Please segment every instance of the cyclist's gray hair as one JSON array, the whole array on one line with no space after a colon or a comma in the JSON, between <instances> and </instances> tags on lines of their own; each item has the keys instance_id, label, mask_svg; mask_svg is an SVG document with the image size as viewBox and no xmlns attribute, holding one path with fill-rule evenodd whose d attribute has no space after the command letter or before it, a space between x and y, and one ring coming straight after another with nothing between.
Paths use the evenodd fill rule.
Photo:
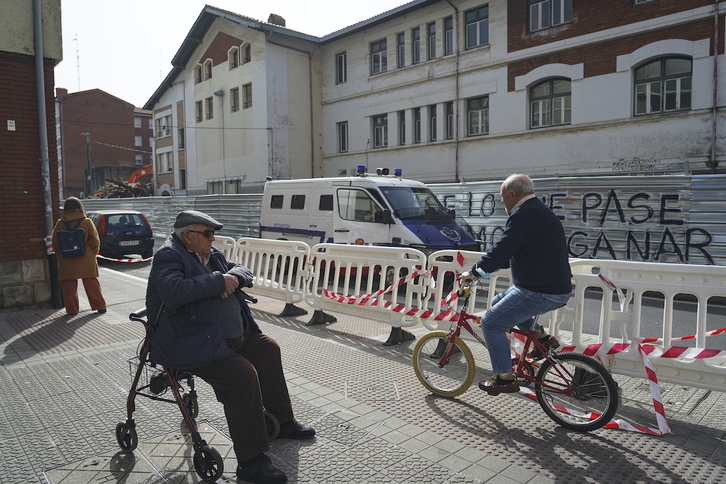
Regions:
<instances>
[{"instance_id":1,"label":"cyclist's gray hair","mask_svg":"<svg viewBox=\"0 0 726 484\"><path fill-rule=\"evenodd\" d=\"M531 179L527 175L521 174L511 174L501 185L508 191L514 191L517 196L525 196L534 193L534 185Z\"/></svg>"}]
</instances>

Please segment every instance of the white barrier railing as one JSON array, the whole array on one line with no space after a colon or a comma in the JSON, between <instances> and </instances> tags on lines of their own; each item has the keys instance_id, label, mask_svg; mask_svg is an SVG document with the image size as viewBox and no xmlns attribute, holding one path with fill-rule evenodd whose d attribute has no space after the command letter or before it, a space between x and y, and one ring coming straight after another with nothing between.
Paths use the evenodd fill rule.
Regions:
<instances>
[{"instance_id":1,"label":"white barrier railing","mask_svg":"<svg viewBox=\"0 0 726 484\"><path fill-rule=\"evenodd\" d=\"M411 309L421 306L429 282L421 276L402 285L394 284L402 277L410 275L417 271L424 271L426 266L426 256L417 249L335 244L317 244L311 250L311 262L312 268L307 287L306 302L317 310L330 310L387 323L394 327L404 327L417 325L418 319L407 314ZM363 300L354 297L375 294L379 295ZM333 295L352 296L343 301ZM390 292L381 292L392 285Z\"/></svg>"},{"instance_id":2,"label":"white barrier railing","mask_svg":"<svg viewBox=\"0 0 726 484\"><path fill-rule=\"evenodd\" d=\"M726 267L571 259L574 286L573 297L565 308L552 312L540 321L561 342L562 350L583 352L601 358L615 373L642 378L645 374L637 343L644 341L660 381L722 391L726 386L726 351L699 351L708 347L707 335L726 326L726 319L715 303L726 297ZM256 277L251 293L263 295L289 303L305 302L316 310L337 312L390 324L393 328L410 327L420 323L428 329L444 329L450 326L449 319L440 315L447 309L440 304L450 293L454 275L469 269L480 257L481 253L450 250L436 252L427 257L416 249L332 244L319 244L310 249L305 243L247 238L236 241L234 249L226 239L219 245L234 256L234 260L250 268ZM478 297L471 297L469 311L473 312L478 298L480 311L489 307L493 295L511 285L509 270L501 270L477 285ZM658 334L645 334L644 307L652 314L654 301L662 306L662 316L648 324L658 323ZM674 321L674 308L684 300L693 306L693 321ZM690 346L677 340L692 335ZM458 300L451 304L453 313L459 305ZM407 276L405 283L398 285L399 279ZM431 286L432 277L436 281L435 290ZM421 275L411 280L414 271Z\"/></svg>"},{"instance_id":3,"label":"white barrier railing","mask_svg":"<svg viewBox=\"0 0 726 484\"><path fill-rule=\"evenodd\" d=\"M263 295L292 304L303 302L305 293L305 284L307 279L306 268L306 262L309 258L310 249L308 245L302 242L272 240L252 238L241 238L236 243L232 260L245 266L255 275L254 286L246 290L251 294Z\"/></svg>"},{"instance_id":4,"label":"white barrier railing","mask_svg":"<svg viewBox=\"0 0 726 484\"><path fill-rule=\"evenodd\" d=\"M231 261L236 261L237 257L236 256L237 242L234 238L215 235L215 240L213 241L213 245L224 254L227 259Z\"/></svg>"},{"instance_id":5,"label":"white barrier railing","mask_svg":"<svg viewBox=\"0 0 726 484\"><path fill-rule=\"evenodd\" d=\"M638 343L643 342L660 381L721 391L726 387L726 351L707 350L709 333L718 332L726 326L721 303L726 296L726 268L718 266L689 265L600 260L582 260L572 259L571 264L575 286L574 303L566 308L550 330L564 346L598 356L611 366L615 373L638 377L644 377L642 359L638 351ZM599 329L591 332L584 329L585 314L599 310ZM674 320L675 309L678 305L689 306L689 310L680 311L693 316L688 320ZM645 308L651 313L659 311L659 320L646 321ZM647 333L646 325L658 328L657 332Z\"/></svg>"}]
</instances>

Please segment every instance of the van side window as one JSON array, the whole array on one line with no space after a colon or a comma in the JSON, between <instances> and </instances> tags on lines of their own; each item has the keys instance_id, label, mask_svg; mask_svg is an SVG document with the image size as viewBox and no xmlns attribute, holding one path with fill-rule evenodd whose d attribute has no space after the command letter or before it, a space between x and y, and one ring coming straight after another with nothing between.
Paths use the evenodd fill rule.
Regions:
<instances>
[{"instance_id":1,"label":"van side window","mask_svg":"<svg viewBox=\"0 0 726 484\"><path fill-rule=\"evenodd\" d=\"M362 222L374 222L376 212L380 212L380 208L376 204L367 192L361 190L347 189L341 189L337 192L340 215L341 219Z\"/></svg>"},{"instance_id":2,"label":"van side window","mask_svg":"<svg viewBox=\"0 0 726 484\"><path fill-rule=\"evenodd\" d=\"M333 209L333 196L331 195L321 195L319 199L319 211L332 211Z\"/></svg>"},{"instance_id":3,"label":"van side window","mask_svg":"<svg viewBox=\"0 0 726 484\"><path fill-rule=\"evenodd\" d=\"M283 195L272 195L270 201L270 208L273 209L281 209L283 206Z\"/></svg>"},{"instance_id":4,"label":"van side window","mask_svg":"<svg viewBox=\"0 0 726 484\"><path fill-rule=\"evenodd\" d=\"M303 210L305 207L305 195L292 195L291 203L291 207L290 208L294 210Z\"/></svg>"}]
</instances>

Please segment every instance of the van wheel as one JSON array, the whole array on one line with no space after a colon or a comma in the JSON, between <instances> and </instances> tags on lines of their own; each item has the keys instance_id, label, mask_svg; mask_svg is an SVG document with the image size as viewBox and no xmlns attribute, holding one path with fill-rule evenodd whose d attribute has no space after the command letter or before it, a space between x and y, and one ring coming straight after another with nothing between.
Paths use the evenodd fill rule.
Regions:
<instances>
[{"instance_id":1,"label":"van wheel","mask_svg":"<svg viewBox=\"0 0 726 484\"><path fill-rule=\"evenodd\" d=\"M394 267L387 267L385 274L385 282L386 288L397 282L400 278L408 275L408 268L401 268L397 274ZM399 286L399 292L406 291L406 285L405 283Z\"/></svg>"}]
</instances>

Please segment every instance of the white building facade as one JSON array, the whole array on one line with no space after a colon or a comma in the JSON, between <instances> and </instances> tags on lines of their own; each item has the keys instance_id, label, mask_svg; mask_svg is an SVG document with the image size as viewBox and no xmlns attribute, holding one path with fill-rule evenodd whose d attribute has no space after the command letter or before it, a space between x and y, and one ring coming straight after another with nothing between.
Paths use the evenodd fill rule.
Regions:
<instances>
[{"instance_id":1,"label":"white building facade","mask_svg":"<svg viewBox=\"0 0 726 484\"><path fill-rule=\"evenodd\" d=\"M267 176L298 178L354 174L357 166L402 168L404 176L426 182L453 182L501 179L516 171L536 177L587 175L723 173L725 120L719 109L726 99L726 63L723 58L725 2L706 0L609 0L607 7L593 0L417 0L319 39L206 6L174 61L174 70L145 107L154 110L155 119L169 115L173 126L185 127L185 147L180 151L173 129L168 141L156 135L156 184L170 193L236 193L259 190ZM234 89L240 89L241 104L251 83L252 107L233 112ZM233 52L250 47L251 59L234 68Z\"/></svg>"}]
</instances>

